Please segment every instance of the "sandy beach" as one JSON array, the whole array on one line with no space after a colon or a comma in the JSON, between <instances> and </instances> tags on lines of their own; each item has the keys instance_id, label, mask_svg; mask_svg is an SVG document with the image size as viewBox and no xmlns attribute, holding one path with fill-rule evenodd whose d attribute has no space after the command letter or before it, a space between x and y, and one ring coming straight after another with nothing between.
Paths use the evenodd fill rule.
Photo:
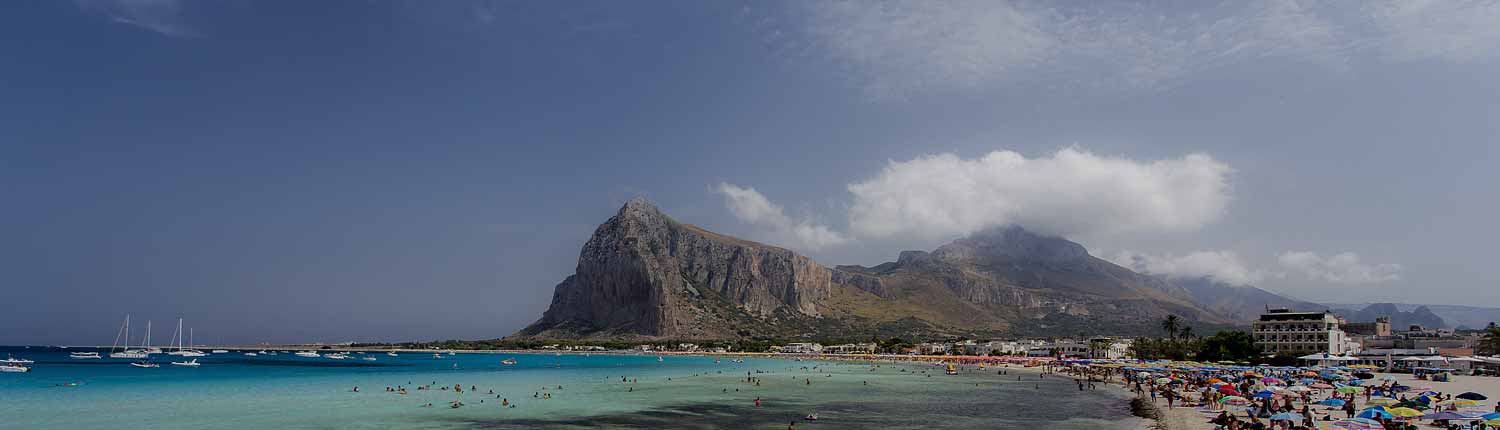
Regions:
<instances>
[{"instance_id":1,"label":"sandy beach","mask_svg":"<svg viewBox=\"0 0 1500 430\"><path fill-rule=\"evenodd\" d=\"M1394 374L1376 373L1377 378L1392 376L1403 385L1415 387L1429 387L1434 391L1446 394L1457 394L1467 392L1478 392L1492 397L1484 402L1482 408L1487 411L1493 411L1500 394L1500 377L1460 376L1454 378L1449 382L1436 382L1416 379L1410 374ZM1148 426L1163 430L1212 430L1215 426L1207 421L1217 415L1220 411L1207 409L1200 407L1182 407L1168 408L1165 400L1159 400L1156 405L1161 416ZM1315 406L1311 409L1320 417L1327 411L1337 417L1342 416L1336 408ZM1228 409L1233 413L1244 414L1244 408L1232 407ZM1328 397L1326 391L1313 399L1323 399ZM1327 424L1320 421L1320 425Z\"/></svg>"}]
</instances>

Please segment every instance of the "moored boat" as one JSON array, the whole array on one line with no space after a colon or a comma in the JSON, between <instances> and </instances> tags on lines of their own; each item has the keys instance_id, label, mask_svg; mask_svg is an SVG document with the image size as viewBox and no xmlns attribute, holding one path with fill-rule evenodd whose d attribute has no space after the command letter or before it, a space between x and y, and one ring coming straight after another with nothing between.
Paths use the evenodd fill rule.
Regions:
<instances>
[{"instance_id":1,"label":"moored boat","mask_svg":"<svg viewBox=\"0 0 1500 430\"><path fill-rule=\"evenodd\" d=\"M193 367L199 367L201 364L197 362L196 357L190 360L185 362L172 362L171 364L176 366Z\"/></svg>"},{"instance_id":2,"label":"moored boat","mask_svg":"<svg viewBox=\"0 0 1500 430\"><path fill-rule=\"evenodd\" d=\"M98 352L73 352L69 354L71 359L102 359Z\"/></svg>"},{"instance_id":3,"label":"moored boat","mask_svg":"<svg viewBox=\"0 0 1500 430\"><path fill-rule=\"evenodd\" d=\"M14 365L0 365L0 373L21 373L28 372L31 370L29 367Z\"/></svg>"}]
</instances>

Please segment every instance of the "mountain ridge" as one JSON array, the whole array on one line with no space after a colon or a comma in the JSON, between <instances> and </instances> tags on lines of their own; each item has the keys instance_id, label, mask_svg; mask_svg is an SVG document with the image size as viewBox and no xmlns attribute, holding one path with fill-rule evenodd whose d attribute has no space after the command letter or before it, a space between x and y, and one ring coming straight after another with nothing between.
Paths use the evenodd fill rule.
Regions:
<instances>
[{"instance_id":1,"label":"mountain ridge","mask_svg":"<svg viewBox=\"0 0 1500 430\"><path fill-rule=\"evenodd\" d=\"M1141 274L1089 254L1084 246L1059 237L1036 234L1016 225L981 230L930 251L901 251L896 260L868 267L855 265L828 267L788 249L724 235L674 220L643 198L632 199L598 228L581 249L576 271L555 287L552 303L542 317L513 336L536 338L664 338L703 339L745 337L876 336L970 336L1013 335L1041 336L1089 334L1140 335L1158 333L1160 319L1173 314L1201 328L1226 327L1242 322L1195 302L1192 290L1157 277Z\"/></svg>"}]
</instances>

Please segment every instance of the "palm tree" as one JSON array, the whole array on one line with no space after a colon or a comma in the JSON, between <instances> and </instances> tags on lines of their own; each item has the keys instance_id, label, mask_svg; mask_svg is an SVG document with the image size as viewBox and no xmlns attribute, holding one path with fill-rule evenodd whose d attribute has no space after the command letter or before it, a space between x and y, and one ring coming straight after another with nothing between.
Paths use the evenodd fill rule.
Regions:
<instances>
[{"instance_id":1,"label":"palm tree","mask_svg":"<svg viewBox=\"0 0 1500 430\"><path fill-rule=\"evenodd\" d=\"M1190 339L1194 338L1193 330L1191 326L1184 326L1180 331L1181 337L1185 339Z\"/></svg>"},{"instance_id":2,"label":"palm tree","mask_svg":"<svg viewBox=\"0 0 1500 430\"><path fill-rule=\"evenodd\" d=\"M1174 314L1170 314L1162 322L1162 328L1167 332L1169 339L1175 340L1180 326L1181 326L1180 318Z\"/></svg>"}]
</instances>

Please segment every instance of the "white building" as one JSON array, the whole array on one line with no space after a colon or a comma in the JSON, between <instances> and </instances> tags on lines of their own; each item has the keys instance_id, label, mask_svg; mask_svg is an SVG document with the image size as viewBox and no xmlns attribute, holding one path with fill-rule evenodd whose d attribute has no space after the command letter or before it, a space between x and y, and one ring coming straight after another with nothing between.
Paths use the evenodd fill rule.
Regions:
<instances>
[{"instance_id":1,"label":"white building","mask_svg":"<svg viewBox=\"0 0 1500 430\"><path fill-rule=\"evenodd\" d=\"M878 349L878 345L874 343L856 343L854 344L831 345L823 348L822 351L829 354L874 354Z\"/></svg>"},{"instance_id":2,"label":"white building","mask_svg":"<svg viewBox=\"0 0 1500 430\"><path fill-rule=\"evenodd\" d=\"M1269 310L1253 323L1253 338L1255 343L1265 355L1284 353L1299 355L1318 353L1327 353L1333 355L1343 355L1348 352L1349 343L1345 334L1339 327L1339 318L1331 312L1293 312L1288 309L1283 308Z\"/></svg>"},{"instance_id":3,"label":"white building","mask_svg":"<svg viewBox=\"0 0 1500 430\"><path fill-rule=\"evenodd\" d=\"M824 349L823 345L816 343L790 343L781 347L780 352L785 353L812 354L821 353Z\"/></svg>"}]
</instances>

